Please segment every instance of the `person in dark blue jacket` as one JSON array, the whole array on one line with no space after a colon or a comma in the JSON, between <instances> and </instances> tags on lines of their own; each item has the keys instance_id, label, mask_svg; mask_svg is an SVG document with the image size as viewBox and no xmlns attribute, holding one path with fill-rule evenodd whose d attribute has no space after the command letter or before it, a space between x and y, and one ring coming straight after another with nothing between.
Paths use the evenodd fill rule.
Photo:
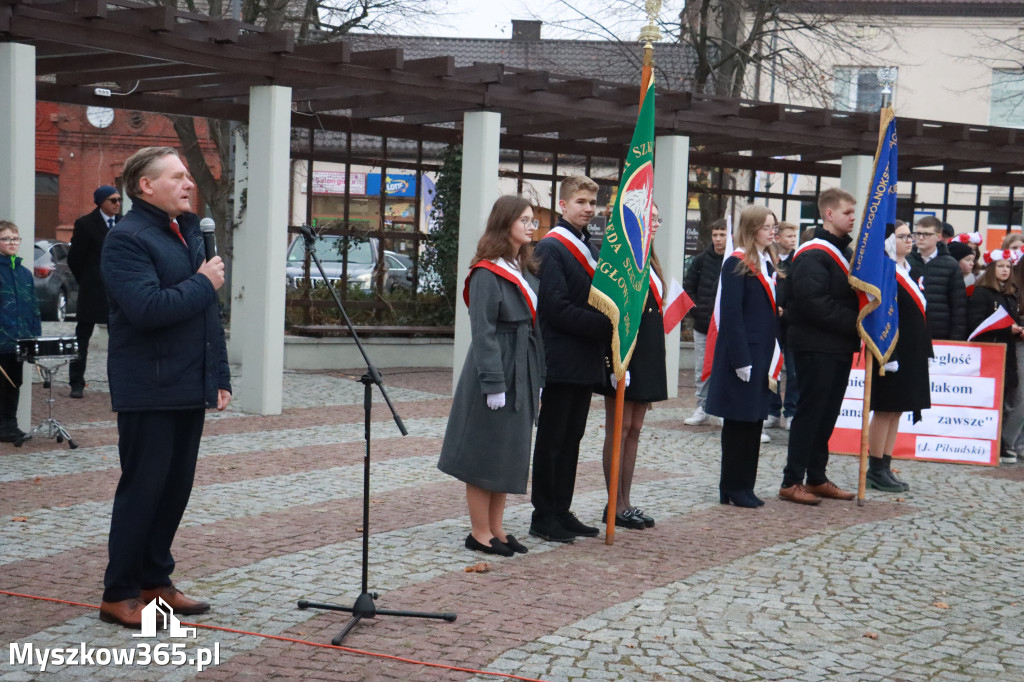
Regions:
<instances>
[{"instance_id":1,"label":"person in dark blue jacket","mask_svg":"<svg viewBox=\"0 0 1024 682\"><path fill-rule=\"evenodd\" d=\"M18 227L10 221L0 221L0 255L4 259L0 266L0 366L6 376L0 376L0 442L17 442L26 435L18 428L17 413L23 376L23 362L17 358L18 339L40 336L41 332L41 322L32 273L22 265L22 258L16 255L21 241Z\"/></svg>"},{"instance_id":2,"label":"person in dark blue jacket","mask_svg":"<svg viewBox=\"0 0 1024 682\"><path fill-rule=\"evenodd\" d=\"M770 247L775 235L775 218L766 206L750 205L742 211L736 236L737 249L724 260L721 273L720 327L714 351L707 406L707 412L723 419L721 441L722 461L719 491L721 504L731 503L741 507L758 507L765 503L754 494L763 422L769 411L771 365L777 344L777 308L774 275L776 266L774 252Z\"/></svg>"},{"instance_id":3,"label":"person in dark blue jacket","mask_svg":"<svg viewBox=\"0 0 1024 682\"><path fill-rule=\"evenodd\" d=\"M224 284L224 264L217 255L207 261L197 216L189 212L194 185L176 151L168 147L149 147L136 152L124 163L123 176L125 191L133 200L131 211L106 235L100 263L110 305L108 355L108 376L113 409L118 413L119 453L122 471L113 505L100 619L128 627L140 627L143 606L159 596L180 616L208 612L210 604L186 597L170 581L175 565L170 548L191 492L206 408L226 409L231 397L229 369L216 292Z\"/></svg>"}]
</instances>

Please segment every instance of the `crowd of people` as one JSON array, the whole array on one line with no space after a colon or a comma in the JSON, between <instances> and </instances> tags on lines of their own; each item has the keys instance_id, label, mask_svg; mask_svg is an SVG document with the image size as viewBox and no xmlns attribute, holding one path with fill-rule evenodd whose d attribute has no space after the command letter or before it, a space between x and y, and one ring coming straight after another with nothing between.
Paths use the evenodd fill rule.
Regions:
<instances>
[{"instance_id":1,"label":"crowd of people","mask_svg":"<svg viewBox=\"0 0 1024 682\"><path fill-rule=\"evenodd\" d=\"M495 203L466 281L465 298L470 312L472 340L453 403L438 468L466 483L471 530L464 543L470 549L508 557L527 549L502 527L506 494L526 493L533 442L531 535L555 543L599 535L599 529L580 520L571 510L579 453L593 393L605 396L606 435L603 450L605 482L611 486L615 381L610 362L611 323L587 301L600 249L586 229L597 212L597 184L583 176L569 176L561 183L558 223L535 245L530 236L537 223L526 200L504 196ZM841 411L855 354L862 350L857 325L860 303L849 281L852 236L857 213L855 196L835 187L818 196L820 224L800 235L796 225L780 221L768 207L754 204L744 207L732 236L724 219L710 224L710 244L687 265L683 287L693 302L695 411L684 423L694 426L713 422L721 426L720 503L753 509L765 503L755 492L761 443L770 441L765 428L788 429L789 443L778 495L780 500L815 506L825 498L851 500L856 496L828 478L829 441ZM1017 267L1021 243L1005 242L1002 250L982 254L980 234L960 234L934 216L923 216L912 226L900 220L887 227L885 251L896 265L899 343L872 383L867 485L882 492L903 492L910 487L892 467L893 451L904 412L916 423L930 406L929 362L933 340L963 340L999 307L1005 310L1014 324L975 336L1007 345L1001 461L1016 461L1016 451L1024 448L1024 398L1017 378L1024 369L1024 327L1020 327L1024 265ZM651 286L626 380L614 524L633 531L654 527L655 519L632 501L630 493L644 419L653 403L666 399L665 343L660 296L666 280L652 248ZM650 224L652 240L662 222L655 205ZM705 373L705 356L710 355L711 375Z\"/></svg>"}]
</instances>

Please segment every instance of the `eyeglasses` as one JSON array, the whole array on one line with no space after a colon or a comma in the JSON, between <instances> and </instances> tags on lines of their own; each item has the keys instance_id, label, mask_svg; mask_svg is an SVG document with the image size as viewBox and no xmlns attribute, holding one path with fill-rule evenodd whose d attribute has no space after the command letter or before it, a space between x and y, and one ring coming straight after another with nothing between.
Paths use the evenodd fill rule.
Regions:
<instances>
[{"instance_id":1,"label":"eyeglasses","mask_svg":"<svg viewBox=\"0 0 1024 682\"><path fill-rule=\"evenodd\" d=\"M112 203L119 203L122 201L121 197L110 197L106 200L111 202Z\"/></svg>"},{"instance_id":2,"label":"eyeglasses","mask_svg":"<svg viewBox=\"0 0 1024 682\"><path fill-rule=\"evenodd\" d=\"M902 241L908 242L912 241L915 235L910 233L899 235L894 235L895 239Z\"/></svg>"},{"instance_id":3,"label":"eyeglasses","mask_svg":"<svg viewBox=\"0 0 1024 682\"><path fill-rule=\"evenodd\" d=\"M655 225L659 225L662 224L663 220L659 217L655 217L651 219L651 223Z\"/></svg>"},{"instance_id":4,"label":"eyeglasses","mask_svg":"<svg viewBox=\"0 0 1024 682\"><path fill-rule=\"evenodd\" d=\"M518 221L525 227L529 227L532 225L533 228L536 229L539 227L539 220L531 220L523 218Z\"/></svg>"},{"instance_id":5,"label":"eyeglasses","mask_svg":"<svg viewBox=\"0 0 1024 682\"><path fill-rule=\"evenodd\" d=\"M23 241L21 237L5 237L0 239L0 243L5 244L19 244Z\"/></svg>"},{"instance_id":6,"label":"eyeglasses","mask_svg":"<svg viewBox=\"0 0 1024 682\"><path fill-rule=\"evenodd\" d=\"M939 236L938 233L932 232L917 232L913 233L914 237L921 239L929 237L935 237Z\"/></svg>"}]
</instances>

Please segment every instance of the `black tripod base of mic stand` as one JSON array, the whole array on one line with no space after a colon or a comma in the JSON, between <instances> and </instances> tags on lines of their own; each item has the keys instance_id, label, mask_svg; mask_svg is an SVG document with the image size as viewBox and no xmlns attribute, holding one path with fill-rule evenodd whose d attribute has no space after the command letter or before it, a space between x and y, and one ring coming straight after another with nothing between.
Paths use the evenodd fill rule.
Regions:
<instances>
[{"instance_id":1,"label":"black tripod base of mic stand","mask_svg":"<svg viewBox=\"0 0 1024 682\"><path fill-rule=\"evenodd\" d=\"M456 613L437 613L391 610L377 609L374 600L379 596L375 593L361 593L352 607L347 607L330 604L316 603L305 600L299 600L297 604L299 609L311 608L345 612L353 614L353 616L336 637L332 641L332 645L339 645L354 627L364 618L373 618L378 615L384 615L404 617L411 617L443 620L447 622L454 622L456 618Z\"/></svg>"}]
</instances>

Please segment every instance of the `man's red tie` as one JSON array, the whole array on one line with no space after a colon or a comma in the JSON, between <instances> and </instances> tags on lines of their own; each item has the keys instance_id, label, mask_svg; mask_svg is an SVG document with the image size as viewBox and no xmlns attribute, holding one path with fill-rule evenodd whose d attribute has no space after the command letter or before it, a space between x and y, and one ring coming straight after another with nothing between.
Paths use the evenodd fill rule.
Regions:
<instances>
[{"instance_id":1,"label":"man's red tie","mask_svg":"<svg viewBox=\"0 0 1024 682\"><path fill-rule=\"evenodd\" d=\"M178 224L176 220L173 218L170 222L170 227L171 229L187 247L187 243L183 236L181 232Z\"/></svg>"}]
</instances>

